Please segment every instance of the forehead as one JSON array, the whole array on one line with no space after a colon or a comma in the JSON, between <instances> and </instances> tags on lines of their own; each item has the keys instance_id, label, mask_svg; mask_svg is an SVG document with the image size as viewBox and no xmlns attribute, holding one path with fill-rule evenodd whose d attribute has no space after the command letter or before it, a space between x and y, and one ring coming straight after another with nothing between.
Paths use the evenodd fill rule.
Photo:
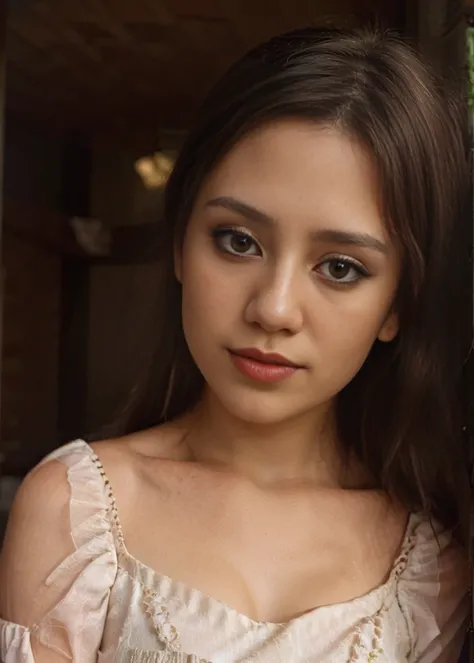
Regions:
<instances>
[{"instance_id":1,"label":"forehead","mask_svg":"<svg viewBox=\"0 0 474 663\"><path fill-rule=\"evenodd\" d=\"M236 144L208 177L198 197L197 207L204 206L208 200L220 196L231 196L257 207L276 219L284 222L290 219L304 221L312 224L339 225L344 229L357 223L364 225L363 231L379 232L385 235L382 220L378 179L372 159L357 141L336 128L324 126L305 120L281 120L257 129L248 134Z\"/></svg>"}]
</instances>

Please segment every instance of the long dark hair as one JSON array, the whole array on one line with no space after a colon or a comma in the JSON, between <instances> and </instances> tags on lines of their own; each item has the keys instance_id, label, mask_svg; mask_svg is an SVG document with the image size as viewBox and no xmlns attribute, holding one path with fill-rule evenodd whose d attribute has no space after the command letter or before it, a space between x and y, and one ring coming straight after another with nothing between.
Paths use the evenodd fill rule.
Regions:
<instances>
[{"instance_id":1,"label":"long dark hair","mask_svg":"<svg viewBox=\"0 0 474 663\"><path fill-rule=\"evenodd\" d=\"M403 266L396 304L400 321L399 338L388 344L376 343L361 371L337 398L337 418L342 449L356 453L379 486L411 510L423 510L450 527L459 526L462 497L459 490L467 472L463 463L461 426L456 418L456 396L463 358L459 330L462 315L459 278L461 262L467 260L467 248L459 245L468 191L466 139L463 126L468 124L447 97L442 86L409 46L393 35L375 30L340 31L310 28L273 38L238 61L211 91L177 161L166 190L165 219L162 236L164 278L161 287L155 353L122 416L118 433L134 432L176 418L192 408L200 399L204 381L186 346L181 321L181 290L173 271L173 246L182 240L196 196L206 177L237 141L251 129L276 118L299 117L336 126L354 136L371 152L380 177L383 209L388 229L403 249Z\"/></svg>"}]
</instances>

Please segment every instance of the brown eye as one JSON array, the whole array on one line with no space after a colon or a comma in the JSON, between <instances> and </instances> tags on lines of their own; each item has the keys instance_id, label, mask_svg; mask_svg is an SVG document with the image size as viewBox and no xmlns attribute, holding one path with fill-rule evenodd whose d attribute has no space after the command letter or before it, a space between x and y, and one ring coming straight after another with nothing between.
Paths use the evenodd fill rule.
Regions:
<instances>
[{"instance_id":1,"label":"brown eye","mask_svg":"<svg viewBox=\"0 0 474 663\"><path fill-rule=\"evenodd\" d=\"M328 272L330 276L336 280L340 280L346 278L350 272L353 267L351 264L342 260L336 260L329 264L328 268Z\"/></svg>"},{"instance_id":2,"label":"brown eye","mask_svg":"<svg viewBox=\"0 0 474 663\"><path fill-rule=\"evenodd\" d=\"M261 250L253 237L249 234L239 230L224 228L219 228L212 233L217 247L221 251L232 255L236 255L244 257L249 256L257 256L261 255Z\"/></svg>"},{"instance_id":3,"label":"brown eye","mask_svg":"<svg viewBox=\"0 0 474 663\"><path fill-rule=\"evenodd\" d=\"M230 239L230 247L234 252L239 253L246 253L252 247L253 243L252 238L246 235L239 233L234 233Z\"/></svg>"},{"instance_id":4,"label":"brown eye","mask_svg":"<svg viewBox=\"0 0 474 663\"><path fill-rule=\"evenodd\" d=\"M337 284L345 285L349 284L353 284L369 276L367 270L360 264L352 260L341 257L329 259L320 264L317 269L327 281Z\"/></svg>"}]
</instances>

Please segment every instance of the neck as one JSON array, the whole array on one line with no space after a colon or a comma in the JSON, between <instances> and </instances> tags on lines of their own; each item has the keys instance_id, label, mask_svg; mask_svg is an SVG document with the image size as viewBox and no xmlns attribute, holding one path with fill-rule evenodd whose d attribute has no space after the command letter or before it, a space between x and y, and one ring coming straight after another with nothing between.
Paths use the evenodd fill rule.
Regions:
<instances>
[{"instance_id":1,"label":"neck","mask_svg":"<svg viewBox=\"0 0 474 663\"><path fill-rule=\"evenodd\" d=\"M225 410L213 394L207 393L198 407L190 417L186 442L192 457L195 461L223 465L261 486L270 487L309 484L329 487L341 486L342 464L337 448L332 403L308 414L286 421L267 425L244 422L238 419Z\"/></svg>"}]
</instances>

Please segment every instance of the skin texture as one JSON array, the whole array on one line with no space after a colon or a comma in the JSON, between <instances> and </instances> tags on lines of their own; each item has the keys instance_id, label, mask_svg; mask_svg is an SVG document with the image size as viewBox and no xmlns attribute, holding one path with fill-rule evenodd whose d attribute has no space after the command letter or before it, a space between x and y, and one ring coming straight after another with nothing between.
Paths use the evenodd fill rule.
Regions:
<instances>
[{"instance_id":1,"label":"skin texture","mask_svg":"<svg viewBox=\"0 0 474 663\"><path fill-rule=\"evenodd\" d=\"M346 601L366 593L384 581L397 555L408 515L369 485L363 469L353 462L343 471L334 432L332 412L335 395L354 377L375 342L390 342L399 330L393 305L400 271L400 254L388 237L381 213L377 178L371 160L357 142L333 128L322 127L305 121L287 120L258 129L239 142L208 177L196 201L182 247L176 247L176 275L183 285L183 326L191 352L207 382L205 394L197 409L176 422L121 439L101 442L94 446L112 484L128 551L150 567L219 600L258 621L285 622L318 606ZM0 614L13 621L30 624L42 616L44 607L33 599L47 576L71 549L67 518L69 491L64 469L53 462L34 471L20 489L0 563L1 583L9 588L0 598ZM243 376L236 368L227 350L251 347L282 354L303 367L281 383L265 384ZM62 661L36 644L37 661ZM349 262L354 261L368 276L361 278ZM42 552L32 561L31 550Z\"/></svg>"}]
</instances>

